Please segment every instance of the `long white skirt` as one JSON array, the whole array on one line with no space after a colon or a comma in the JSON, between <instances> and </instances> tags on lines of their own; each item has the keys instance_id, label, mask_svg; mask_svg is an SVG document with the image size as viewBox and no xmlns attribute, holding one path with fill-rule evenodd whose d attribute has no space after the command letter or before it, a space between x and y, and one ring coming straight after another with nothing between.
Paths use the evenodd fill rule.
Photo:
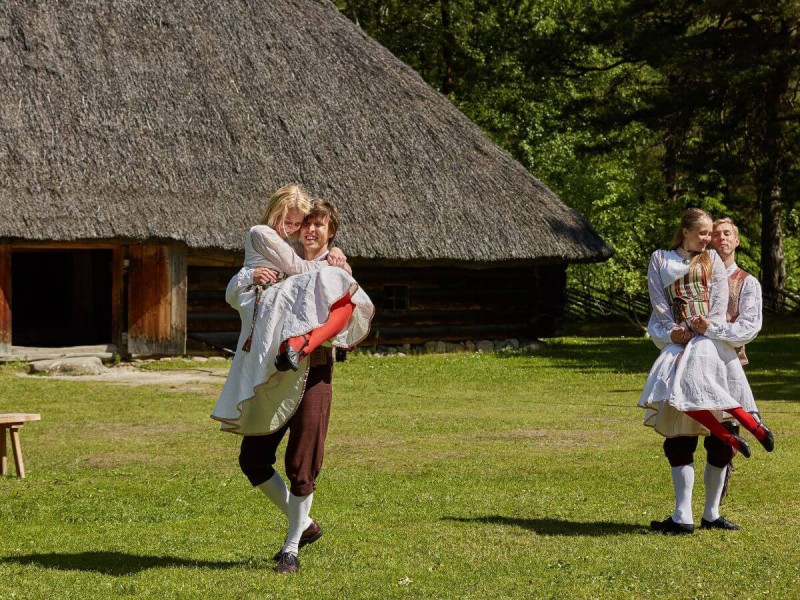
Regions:
<instances>
[{"instance_id":1,"label":"long white skirt","mask_svg":"<svg viewBox=\"0 0 800 600\"><path fill-rule=\"evenodd\" d=\"M264 435L274 432L284 425L295 412L303 395L309 367L309 360L301 360L298 371L278 372L274 364L281 343L290 338L305 334L318 327L328 319L332 305L349 293L355 309L346 327L331 341L334 346L349 349L361 342L368 334L375 309L367 294L363 292L353 278L340 268L327 267L316 271L290 277L280 283L266 288L260 299L250 352L244 352L242 348L249 334L255 299L255 290L244 292L239 296L239 311L242 318L242 326L235 355L225 384L211 415L213 419L220 421L222 430L244 435Z\"/></svg>"},{"instance_id":2,"label":"long white skirt","mask_svg":"<svg viewBox=\"0 0 800 600\"><path fill-rule=\"evenodd\" d=\"M731 418L724 410L742 407L748 412L757 412L755 400L735 349L728 343L697 335L686 345L670 344L664 348L651 369L638 405L646 410L644 424L651 427L666 437L686 435L708 435L708 430L699 423L683 413L694 410L711 410L719 420L727 420Z\"/></svg>"}]
</instances>

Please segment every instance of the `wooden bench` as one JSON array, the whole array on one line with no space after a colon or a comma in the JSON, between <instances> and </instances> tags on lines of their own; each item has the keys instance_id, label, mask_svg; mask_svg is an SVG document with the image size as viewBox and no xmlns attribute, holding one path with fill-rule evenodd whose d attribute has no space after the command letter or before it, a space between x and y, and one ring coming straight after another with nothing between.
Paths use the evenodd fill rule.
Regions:
<instances>
[{"instance_id":1,"label":"wooden bench","mask_svg":"<svg viewBox=\"0 0 800 600\"><path fill-rule=\"evenodd\" d=\"M19 434L20 428L27 422L41 420L41 414L11 413L0 413L0 460L2 463L2 475L8 474L8 460L6 438L6 430L10 431L11 442L17 474L20 478L25 478L25 472L20 443Z\"/></svg>"}]
</instances>

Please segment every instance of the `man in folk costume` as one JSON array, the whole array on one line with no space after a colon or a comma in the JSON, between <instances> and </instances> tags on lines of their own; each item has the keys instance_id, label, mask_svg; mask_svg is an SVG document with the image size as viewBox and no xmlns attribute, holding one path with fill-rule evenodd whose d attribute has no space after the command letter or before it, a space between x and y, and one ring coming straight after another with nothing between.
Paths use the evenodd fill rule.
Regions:
<instances>
[{"instance_id":1,"label":"man in folk costume","mask_svg":"<svg viewBox=\"0 0 800 600\"><path fill-rule=\"evenodd\" d=\"M711 245L723 261L728 276L729 292L726 324L713 324L702 315L695 326L697 332L710 338L729 343L736 349L742 366L749 364L745 352L745 345L755 339L762 326L762 301L761 286L756 278L738 267L735 261L735 252L740 243L737 227L729 217L714 222ZM707 436L703 442L708 456L704 472L704 480L706 495L701 528L710 529L739 530L739 526L721 516L719 512L720 503L726 491L734 450L714 436ZM679 436L667 440L663 448L673 469L684 469L693 465L693 455L697 445L698 436ZM661 348L676 341L652 318L647 329L654 342ZM691 503L691 486L682 490L676 484L676 505ZM735 435L739 435L739 427L735 420L729 420L723 424ZM688 528L684 531L671 531L666 533L689 533ZM760 422L760 416L757 412L752 415Z\"/></svg>"},{"instance_id":2,"label":"man in folk costume","mask_svg":"<svg viewBox=\"0 0 800 600\"><path fill-rule=\"evenodd\" d=\"M289 527L285 544L275 556L277 563L275 571L279 573L293 573L299 570L298 552L300 548L322 537L322 528L309 517L317 477L322 465L332 398L333 348L320 346L310 354L308 376L303 397L296 411L282 428L268 435L256 435L243 438L239 461L242 470L253 486L258 488L288 517ZM317 200L303 222L300 239L304 247L305 260L326 260L329 244L333 239L339 226L339 215L335 208L324 200ZM285 453L285 470L290 483L289 490L274 468L277 448L288 431L289 437Z\"/></svg>"}]
</instances>

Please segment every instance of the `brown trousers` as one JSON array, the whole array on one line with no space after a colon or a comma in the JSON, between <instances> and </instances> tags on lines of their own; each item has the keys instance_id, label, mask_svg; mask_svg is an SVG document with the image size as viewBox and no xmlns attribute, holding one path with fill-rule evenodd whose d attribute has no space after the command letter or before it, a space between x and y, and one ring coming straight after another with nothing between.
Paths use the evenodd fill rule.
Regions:
<instances>
[{"instance_id":1,"label":"brown trousers","mask_svg":"<svg viewBox=\"0 0 800 600\"><path fill-rule=\"evenodd\" d=\"M276 451L288 430L289 436L284 459L286 475L290 483L290 492L296 496L304 496L314 492L316 479L321 469L331 409L333 360L331 348L319 348L309 358L311 362L305 392L296 412L282 428L272 434L261 436L245 436L242 441L239 459L240 467L253 486L257 486L271 478L275 472Z\"/></svg>"}]
</instances>

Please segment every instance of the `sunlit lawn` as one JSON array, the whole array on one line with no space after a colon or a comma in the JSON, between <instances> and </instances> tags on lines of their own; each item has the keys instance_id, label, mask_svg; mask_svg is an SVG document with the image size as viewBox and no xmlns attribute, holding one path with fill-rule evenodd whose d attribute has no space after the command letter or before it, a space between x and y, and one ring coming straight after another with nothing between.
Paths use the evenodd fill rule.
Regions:
<instances>
[{"instance_id":1,"label":"sunlit lawn","mask_svg":"<svg viewBox=\"0 0 800 600\"><path fill-rule=\"evenodd\" d=\"M574 597L796 597L800 592L800 552L797 548L800 484L795 423L800 410L800 335L771 335L748 347L749 373L761 410L776 433L777 450L769 456L755 443L753 459L739 459L723 514L743 526L742 532L706 532L678 538L649 534L646 525L672 512L671 482L658 435L642 426L637 396L656 351L649 341L633 339L557 339L537 355L509 357L465 354L398 358L353 357L336 368L334 406L325 462L312 513L325 529L324 538L301 553L302 571L296 576L273 575L271 557L283 541L286 520L239 474L237 437L219 432L208 416L221 383L129 386L19 376L11 366L0 369L0 412L40 412L44 420L26 426L22 431L28 478L1 478L0 597L81 598L133 596L198 598ZM702 456L698 454L695 519L702 512Z\"/></svg>"}]
</instances>

